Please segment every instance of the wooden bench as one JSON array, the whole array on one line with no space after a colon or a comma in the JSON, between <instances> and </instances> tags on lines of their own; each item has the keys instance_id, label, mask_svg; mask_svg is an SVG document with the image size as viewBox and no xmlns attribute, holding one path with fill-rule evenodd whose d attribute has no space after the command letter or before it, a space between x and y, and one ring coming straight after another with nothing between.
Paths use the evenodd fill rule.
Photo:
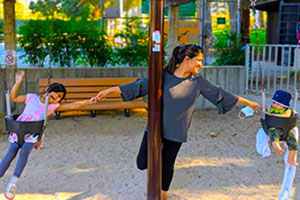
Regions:
<instances>
[{"instance_id":1,"label":"wooden bench","mask_svg":"<svg viewBox=\"0 0 300 200\"><path fill-rule=\"evenodd\" d=\"M56 82L63 84L66 88L67 92L65 99L61 103L71 103L77 101L89 99L94 96L96 96L98 92L114 86L117 86L135 81L138 78L55 78L50 80L50 84ZM91 111L91 117L96 117L96 110L103 110L124 109L125 114L126 118L130 116L130 109L137 108L146 108L149 106L143 100L143 98L139 98L135 100L126 102L122 101L121 95L115 94L111 94L103 101L93 104L85 106L76 110L81 111ZM39 80L39 92L43 93L48 86L48 79L43 78ZM62 110L57 109L55 118L60 120L60 113L65 110Z\"/></svg>"}]
</instances>

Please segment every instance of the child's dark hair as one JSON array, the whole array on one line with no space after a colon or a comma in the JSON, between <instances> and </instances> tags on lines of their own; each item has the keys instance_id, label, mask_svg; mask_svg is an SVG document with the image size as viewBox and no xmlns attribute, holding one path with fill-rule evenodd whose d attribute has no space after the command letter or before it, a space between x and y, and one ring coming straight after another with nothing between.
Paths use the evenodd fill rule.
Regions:
<instances>
[{"instance_id":1,"label":"child's dark hair","mask_svg":"<svg viewBox=\"0 0 300 200\"><path fill-rule=\"evenodd\" d=\"M172 74L173 74L176 69L178 66L178 64L181 64L187 55L190 58L196 57L199 53L203 53L203 49L198 45L194 44L190 44L188 45L178 46L174 48L172 55L167 65L164 69L166 71Z\"/></svg>"},{"instance_id":2,"label":"child's dark hair","mask_svg":"<svg viewBox=\"0 0 300 200\"><path fill-rule=\"evenodd\" d=\"M55 83L57 82L50 84L49 87L48 87L46 92L48 93L55 92L62 92L63 94L63 96L62 96L60 101L58 102L60 102L65 98L66 94L66 90L63 84L59 83Z\"/></svg>"}]
</instances>

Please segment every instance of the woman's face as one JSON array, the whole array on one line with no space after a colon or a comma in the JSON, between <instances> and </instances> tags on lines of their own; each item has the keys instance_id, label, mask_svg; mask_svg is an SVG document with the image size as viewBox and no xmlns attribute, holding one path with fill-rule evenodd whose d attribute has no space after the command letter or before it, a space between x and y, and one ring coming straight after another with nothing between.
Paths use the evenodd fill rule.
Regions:
<instances>
[{"instance_id":1,"label":"woman's face","mask_svg":"<svg viewBox=\"0 0 300 200\"><path fill-rule=\"evenodd\" d=\"M186 61L187 67L187 71L195 74L199 73L199 69L203 66L202 60L203 62L203 53L199 53L198 55L192 58L187 57Z\"/></svg>"}]
</instances>

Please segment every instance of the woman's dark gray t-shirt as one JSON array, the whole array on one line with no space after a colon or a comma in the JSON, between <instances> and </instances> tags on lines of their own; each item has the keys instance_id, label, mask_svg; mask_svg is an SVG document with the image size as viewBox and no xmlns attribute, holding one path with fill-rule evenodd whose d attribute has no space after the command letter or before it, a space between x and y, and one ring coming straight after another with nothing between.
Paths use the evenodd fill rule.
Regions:
<instances>
[{"instance_id":1,"label":"woman's dark gray t-shirt","mask_svg":"<svg viewBox=\"0 0 300 200\"><path fill-rule=\"evenodd\" d=\"M163 138L177 142L187 142L187 133L190 126L192 116L196 102L200 94L212 103L217 106L219 113L223 114L230 110L238 102L238 97L212 84L207 80L198 74L193 74L186 78L179 78L174 75L164 71L162 110L163 118L162 116L163 130ZM144 78L128 84L120 86L121 94L124 101L132 100L144 96L148 94L148 78Z\"/></svg>"}]
</instances>

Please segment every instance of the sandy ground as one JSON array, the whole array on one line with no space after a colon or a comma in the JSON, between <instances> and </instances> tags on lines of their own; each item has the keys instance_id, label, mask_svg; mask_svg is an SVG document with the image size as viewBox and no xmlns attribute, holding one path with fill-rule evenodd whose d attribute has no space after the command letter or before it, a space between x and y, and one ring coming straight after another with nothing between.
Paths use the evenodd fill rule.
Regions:
<instances>
[{"instance_id":1,"label":"sandy ground","mask_svg":"<svg viewBox=\"0 0 300 200\"><path fill-rule=\"evenodd\" d=\"M135 165L135 161L146 121L146 113L138 111L129 118L123 117L122 112L99 114L95 119L88 116L66 117L61 120L50 119L46 131L47 136L43 150L33 151L22 177L19 182L15 200L117 200L139 200L146 199L146 171L139 171ZM176 162L176 168L173 181L169 193L169 200L264 200L277 199L283 174L284 166L282 162L283 156L275 155L274 150L271 157L264 159L255 152L255 135L260 126L258 116L242 120L238 118L238 108L225 115L217 115L216 110L195 112L189 133L189 141L183 145ZM0 199L4 199L3 193L15 167L15 160L4 177L0 181ZM293 192L294 199L300 199L300 174L298 173L295 178ZM8 146L7 136L0 136L0 159L4 156ZM215 132L217 137L213 138L209 136L211 132Z\"/></svg>"}]
</instances>

